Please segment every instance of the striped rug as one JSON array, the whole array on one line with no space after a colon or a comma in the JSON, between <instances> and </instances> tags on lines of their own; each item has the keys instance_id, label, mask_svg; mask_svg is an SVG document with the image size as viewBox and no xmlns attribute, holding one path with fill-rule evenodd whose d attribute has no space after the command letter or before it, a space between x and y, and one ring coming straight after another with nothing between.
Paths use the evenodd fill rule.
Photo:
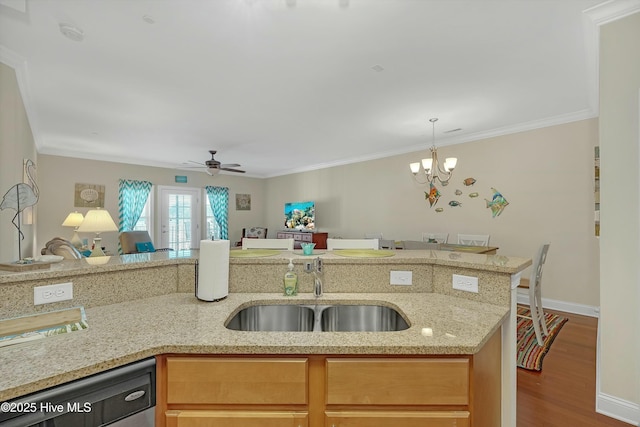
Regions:
<instances>
[{"instance_id":1,"label":"striped rug","mask_svg":"<svg viewBox=\"0 0 640 427\"><path fill-rule=\"evenodd\" d=\"M557 335L568 319L554 314L544 313L549 335L544 337L544 343L542 346L538 345L531 320L523 317L518 317L517 322L517 366L524 369L536 371L541 371L543 359L549 350ZM517 309L518 315L530 316L530 311L528 307L519 307Z\"/></svg>"}]
</instances>

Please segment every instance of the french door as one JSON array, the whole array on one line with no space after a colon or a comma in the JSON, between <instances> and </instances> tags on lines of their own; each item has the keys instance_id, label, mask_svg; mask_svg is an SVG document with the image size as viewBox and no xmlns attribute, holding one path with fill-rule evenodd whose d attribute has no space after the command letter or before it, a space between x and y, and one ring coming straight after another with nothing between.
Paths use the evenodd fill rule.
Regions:
<instances>
[{"instance_id":1,"label":"french door","mask_svg":"<svg viewBox=\"0 0 640 427\"><path fill-rule=\"evenodd\" d=\"M201 190L196 188L191 188L164 186L159 186L158 191L160 204L158 225L159 223L159 229L157 231L161 239L161 247L166 248L171 248L177 251L193 249L199 247L199 243L201 239L200 223L201 207Z\"/></svg>"}]
</instances>

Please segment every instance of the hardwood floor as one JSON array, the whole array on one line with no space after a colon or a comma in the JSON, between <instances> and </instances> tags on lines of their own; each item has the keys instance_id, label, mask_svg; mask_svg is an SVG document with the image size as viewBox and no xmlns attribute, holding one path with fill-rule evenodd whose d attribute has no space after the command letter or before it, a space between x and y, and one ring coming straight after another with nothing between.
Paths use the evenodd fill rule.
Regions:
<instances>
[{"instance_id":1,"label":"hardwood floor","mask_svg":"<svg viewBox=\"0 0 640 427\"><path fill-rule=\"evenodd\" d=\"M612 427L629 427L629 424L595 413L595 380L597 319L595 318L548 310L570 319L562 329L545 357L541 372L528 371L518 368L517 377L517 427L565 427L569 426L592 427L601 426Z\"/></svg>"}]
</instances>

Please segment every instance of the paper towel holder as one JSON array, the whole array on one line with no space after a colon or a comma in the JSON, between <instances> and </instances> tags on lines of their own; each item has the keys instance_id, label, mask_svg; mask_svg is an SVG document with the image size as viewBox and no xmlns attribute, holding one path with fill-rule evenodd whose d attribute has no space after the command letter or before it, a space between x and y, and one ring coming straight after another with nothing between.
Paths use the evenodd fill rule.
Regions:
<instances>
[{"instance_id":1,"label":"paper towel holder","mask_svg":"<svg viewBox=\"0 0 640 427\"><path fill-rule=\"evenodd\" d=\"M197 300L207 302L218 302L223 300L227 298L228 294L222 297L223 298L206 299L200 298L198 295L198 283L200 280L199 269L200 265L199 261L196 261L195 268L196 277L195 296Z\"/></svg>"},{"instance_id":2,"label":"paper towel holder","mask_svg":"<svg viewBox=\"0 0 640 427\"><path fill-rule=\"evenodd\" d=\"M196 260L195 267L195 296L198 300L206 302L218 302L223 300L227 298L228 295L226 295L221 298L214 299L210 300L203 299L198 297L198 293L199 271L199 260Z\"/></svg>"}]
</instances>

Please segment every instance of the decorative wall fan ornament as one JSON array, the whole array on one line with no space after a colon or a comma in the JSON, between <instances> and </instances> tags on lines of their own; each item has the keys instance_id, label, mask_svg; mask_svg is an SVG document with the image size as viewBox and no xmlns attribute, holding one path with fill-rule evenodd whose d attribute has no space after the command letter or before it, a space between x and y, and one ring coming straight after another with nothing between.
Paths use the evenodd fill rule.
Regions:
<instances>
[{"instance_id":1,"label":"decorative wall fan ornament","mask_svg":"<svg viewBox=\"0 0 640 427\"><path fill-rule=\"evenodd\" d=\"M206 172L210 175L217 175L221 171L225 171L237 173L244 173L246 171L235 168L242 166L236 163L230 164L223 164L215 159L214 157L217 152L216 150L209 150L210 155L211 153L211 158L203 163L193 161L189 161L189 163L196 164L200 166L186 166L189 168L206 168Z\"/></svg>"}]
</instances>

